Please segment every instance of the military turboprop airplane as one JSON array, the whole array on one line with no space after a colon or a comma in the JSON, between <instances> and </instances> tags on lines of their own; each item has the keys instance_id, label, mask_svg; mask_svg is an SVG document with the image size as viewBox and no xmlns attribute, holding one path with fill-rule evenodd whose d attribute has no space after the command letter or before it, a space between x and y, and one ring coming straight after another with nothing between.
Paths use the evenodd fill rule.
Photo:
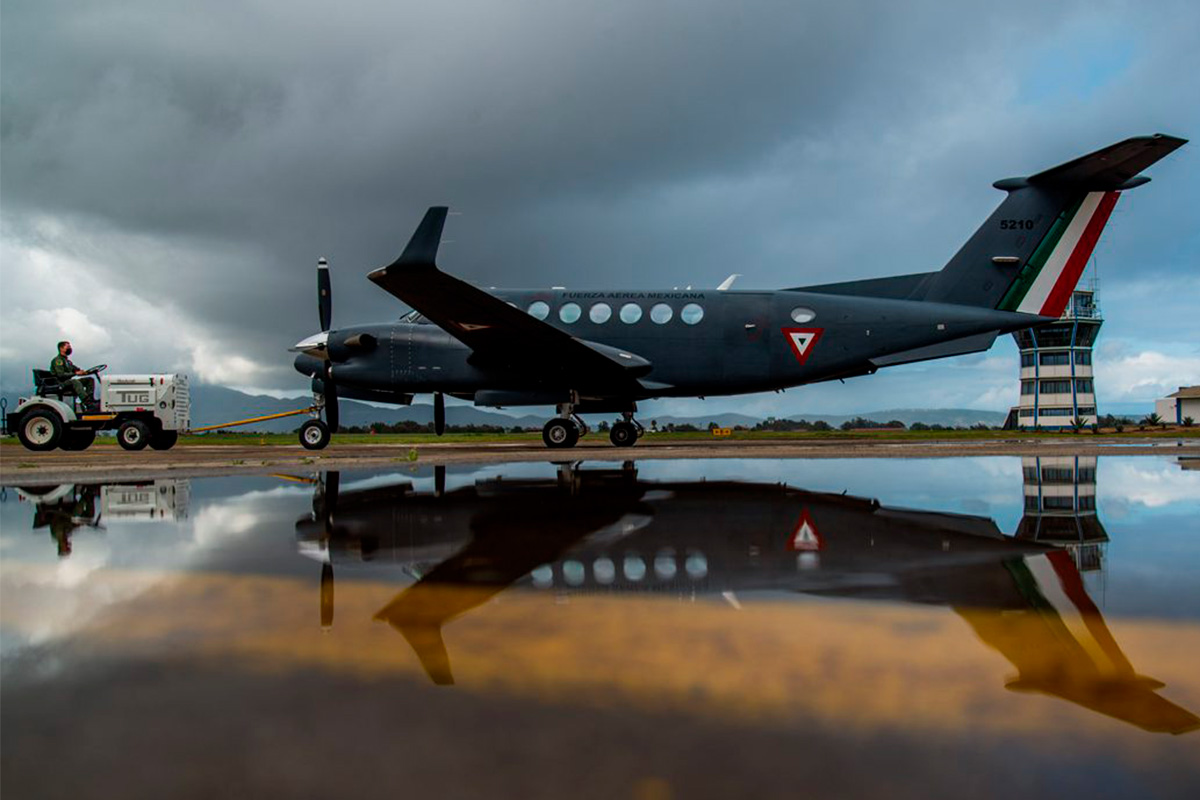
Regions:
<instances>
[{"instance_id":1,"label":"military turboprop airplane","mask_svg":"<svg viewBox=\"0 0 1200 800\"><path fill-rule=\"evenodd\" d=\"M330 273L324 259L317 265L320 332L294 345L296 370L313 378L313 392L327 422L311 418L300 430L301 442L310 449L323 448L338 427L338 397L408 405L417 393L433 393L436 432L444 432L446 394L485 406L555 405L559 414L544 425L543 438L549 448L572 447L588 430L579 413L621 413L609 436L616 446L633 446L643 431L635 419L638 402L652 398L735 395L871 374L885 367L988 350L998 335L1047 323L1060 317L1121 192L1150 181L1139 173L1185 143L1184 139L1159 134L1131 138L1037 174L995 182L1008 196L940 271L764 291L483 290L438 269L435 261L448 208L430 207L399 258L368 275L369 279L413 309L398 321L331 329Z\"/></svg>"},{"instance_id":2,"label":"military turboprop airplane","mask_svg":"<svg viewBox=\"0 0 1200 800\"><path fill-rule=\"evenodd\" d=\"M1200 718L1156 693L1164 684L1136 672L1088 595L1069 550L1003 535L992 518L885 506L874 499L801 490L784 484L729 481L646 481L629 462L622 469L580 469L578 464L563 464L554 478L480 480L446 492L444 467L437 468L434 492L418 492L407 480L342 491L336 471L317 481L312 514L295 523L301 552L321 562L321 626L329 629L334 621L334 569L364 562L393 564L416 579L374 615L405 637L433 682L444 686L455 682L442 628L515 585L558 595L628 593L723 597L733 605L756 594L781 592L947 606L961 616L984 643L1001 654L1020 671L1005 687L1057 697L1151 731L1182 733L1200 729Z\"/></svg>"}]
</instances>

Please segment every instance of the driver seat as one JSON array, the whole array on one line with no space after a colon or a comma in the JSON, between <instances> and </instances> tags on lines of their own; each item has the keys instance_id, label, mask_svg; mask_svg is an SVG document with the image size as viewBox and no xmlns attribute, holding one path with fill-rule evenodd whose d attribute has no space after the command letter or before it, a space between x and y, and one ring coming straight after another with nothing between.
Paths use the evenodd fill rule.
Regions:
<instances>
[{"instance_id":1,"label":"driver seat","mask_svg":"<svg viewBox=\"0 0 1200 800\"><path fill-rule=\"evenodd\" d=\"M68 393L73 401L75 397L74 389L69 385L69 379L63 379L54 375L50 370L34 369L32 370L36 394L43 397L57 397L61 400L66 400Z\"/></svg>"}]
</instances>

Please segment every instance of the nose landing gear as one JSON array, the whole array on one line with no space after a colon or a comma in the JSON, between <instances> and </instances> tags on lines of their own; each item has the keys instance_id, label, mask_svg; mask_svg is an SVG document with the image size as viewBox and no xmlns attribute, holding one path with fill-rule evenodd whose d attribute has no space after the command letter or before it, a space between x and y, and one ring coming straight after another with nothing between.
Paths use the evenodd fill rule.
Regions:
<instances>
[{"instance_id":1,"label":"nose landing gear","mask_svg":"<svg viewBox=\"0 0 1200 800\"><path fill-rule=\"evenodd\" d=\"M558 406L559 416L554 418L547 422L543 429L543 440L547 447L554 449L570 448L576 445L578 440L589 432L588 426L574 411L574 403L565 403Z\"/></svg>"}]
</instances>

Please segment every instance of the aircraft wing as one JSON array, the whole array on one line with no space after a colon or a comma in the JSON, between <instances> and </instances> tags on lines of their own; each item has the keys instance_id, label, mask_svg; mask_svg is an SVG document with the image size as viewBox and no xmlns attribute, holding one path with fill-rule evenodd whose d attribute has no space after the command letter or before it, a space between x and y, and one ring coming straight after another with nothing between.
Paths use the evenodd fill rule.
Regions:
<instances>
[{"instance_id":1,"label":"aircraft wing","mask_svg":"<svg viewBox=\"0 0 1200 800\"><path fill-rule=\"evenodd\" d=\"M540 373L567 372L610 383L613 379L630 381L650 371L650 363L636 354L579 339L542 321L486 292L437 268L435 260L447 212L447 207L430 207L399 259L369 274L370 280L414 309L474 351L482 364L532 370Z\"/></svg>"}]
</instances>

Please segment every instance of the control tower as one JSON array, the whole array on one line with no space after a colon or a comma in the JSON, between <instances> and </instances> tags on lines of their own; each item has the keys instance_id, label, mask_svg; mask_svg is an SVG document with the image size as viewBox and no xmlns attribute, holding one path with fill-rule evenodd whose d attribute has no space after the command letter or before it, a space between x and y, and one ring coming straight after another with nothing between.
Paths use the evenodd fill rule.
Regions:
<instances>
[{"instance_id":1,"label":"control tower","mask_svg":"<svg viewBox=\"0 0 1200 800\"><path fill-rule=\"evenodd\" d=\"M1020 403L1011 409L1004 428L1070 429L1078 417L1086 426L1098 422L1093 375L1092 348L1103 322L1093 289L1075 289L1059 321L1038 328L1019 331L1013 334L1020 351Z\"/></svg>"}]
</instances>

